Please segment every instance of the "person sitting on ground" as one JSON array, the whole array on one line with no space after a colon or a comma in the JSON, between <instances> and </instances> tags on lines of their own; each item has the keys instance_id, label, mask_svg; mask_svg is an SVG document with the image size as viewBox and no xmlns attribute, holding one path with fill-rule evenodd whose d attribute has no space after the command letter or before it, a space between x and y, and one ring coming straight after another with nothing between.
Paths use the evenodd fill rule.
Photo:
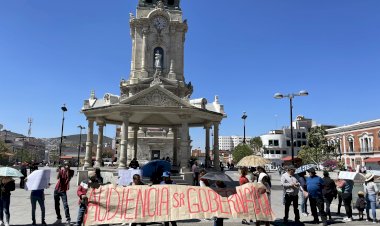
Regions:
<instances>
[{"instance_id":1,"label":"person sitting on ground","mask_svg":"<svg viewBox=\"0 0 380 226\"><path fill-rule=\"evenodd\" d=\"M133 181L129 184L132 185L146 185L142 182L141 177L139 174L134 174L133 177Z\"/></svg>"},{"instance_id":2,"label":"person sitting on ground","mask_svg":"<svg viewBox=\"0 0 380 226\"><path fill-rule=\"evenodd\" d=\"M177 184L172 180L171 179L171 173L167 171L165 171L162 176L163 180L160 184Z\"/></svg>"}]
</instances>

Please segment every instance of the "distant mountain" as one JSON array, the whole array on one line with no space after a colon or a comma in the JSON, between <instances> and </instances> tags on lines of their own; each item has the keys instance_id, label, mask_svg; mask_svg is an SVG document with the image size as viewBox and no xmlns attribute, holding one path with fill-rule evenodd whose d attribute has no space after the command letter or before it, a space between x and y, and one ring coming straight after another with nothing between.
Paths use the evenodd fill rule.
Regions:
<instances>
[{"instance_id":1,"label":"distant mountain","mask_svg":"<svg viewBox=\"0 0 380 226\"><path fill-rule=\"evenodd\" d=\"M67 144L78 144L80 139L80 134L74 134L76 135L72 135L64 136L63 141ZM55 137L57 138L42 138L45 142L51 145L56 145L60 143L60 137ZM105 136L103 138L103 143L107 143L112 144L112 138ZM81 139L82 143L85 143L87 139L87 135L86 134L82 134ZM96 143L97 143L98 136L95 133L94 136L93 142Z\"/></svg>"}]
</instances>

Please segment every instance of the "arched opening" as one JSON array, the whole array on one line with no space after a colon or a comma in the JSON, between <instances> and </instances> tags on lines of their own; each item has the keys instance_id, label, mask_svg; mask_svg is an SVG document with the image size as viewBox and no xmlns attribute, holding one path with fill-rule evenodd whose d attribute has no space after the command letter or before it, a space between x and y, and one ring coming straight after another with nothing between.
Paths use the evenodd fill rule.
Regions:
<instances>
[{"instance_id":1,"label":"arched opening","mask_svg":"<svg viewBox=\"0 0 380 226\"><path fill-rule=\"evenodd\" d=\"M173 6L174 4L174 0L168 0L168 4L169 6Z\"/></svg>"},{"instance_id":2,"label":"arched opening","mask_svg":"<svg viewBox=\"0 0 380 226\"><path fill-rule=\"evenodd\" d=\"M163 70L164 64L164 50L160 47L156 47L153 52L153 66L156 70L157 67L156 64L159 63L161 67ZM157 53L161 55L161 56L159 60L159 62L158 61L157 63L156 56Z\"/></svg>"},{"instance_id":3,"label":"arched opening","mask_svg":"<svg viewBox=\"0 0 380 226\"><path fill-rule=\"evenodd\" d=\"M154 3L152 1L154 0L145 0L146 3L151 3L149 4Z\"/></svg>"}]
</instances>

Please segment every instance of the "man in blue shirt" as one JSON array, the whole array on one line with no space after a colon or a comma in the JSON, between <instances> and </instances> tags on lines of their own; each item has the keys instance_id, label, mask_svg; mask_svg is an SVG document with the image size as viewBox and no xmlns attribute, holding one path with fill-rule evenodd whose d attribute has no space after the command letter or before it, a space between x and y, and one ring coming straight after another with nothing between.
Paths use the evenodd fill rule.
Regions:
<instances>
[{"instance_id":1,"label":"man in blue shirt","mask_svg":"<svg viewBox=\"0 0 380 226\"><path fill-rule=\"evenodd\" d=\"M317 209L317 207L319 211L321 216L322 222L324 226L327 226L327 216L324 210L324 202L322 190L324 186L324 182L323 179L316 175L315 168L314 170L313 168L308 171L310 176L306 181L307 185L307 190L309 194L310 206L312 214L314 218L313 224L314 223L318 224L319 222L318 214Z\"/></svg>"}]
</instances>

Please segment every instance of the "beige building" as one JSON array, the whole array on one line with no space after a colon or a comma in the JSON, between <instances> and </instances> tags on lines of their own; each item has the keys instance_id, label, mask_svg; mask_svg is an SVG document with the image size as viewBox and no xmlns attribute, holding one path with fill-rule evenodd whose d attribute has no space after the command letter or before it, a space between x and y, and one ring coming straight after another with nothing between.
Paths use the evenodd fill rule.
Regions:
<instances>
[{"instance_id":1,"label":"beige building","mask_svg":"<svg viewBox=\"0 0 380 226\"><path fill-rule=\"evenodd\" d=\"M132 45L132 55L130 76L128 80L120 80L120 95L107 93L101 98L97 98L93 91L89 100L85 100L82 110L88 121L88 130L86 147L85 168L91 167L91 149L93 142L94 122L98 127L98 141L95 165L100 165L103 142L103 127L107 124L119 125L118 135L118 156L119 168L125 168L132 158L136 158L143 163L156 158L168 157L172 160L173 164L182 168L186 167L191 154L191 139L189 133L189 127L201 127L205 129L206 158L210 157L212 149L215 156L219 156L218 140L219 136L219 126L225 115L223 106L219 102L219 97L215 97L214 102L210 103L204 98L190 99L194 89L190 82L186 82L184 74L184 49L185 37L188 27L187 22L183 18L179 0L139 0L136 15L130 14L130 29ZM210 148L210 127L213 127L214 146ZM219 165L219 157L214 158L214 164Z\"/></svg>"}]
</instances>

